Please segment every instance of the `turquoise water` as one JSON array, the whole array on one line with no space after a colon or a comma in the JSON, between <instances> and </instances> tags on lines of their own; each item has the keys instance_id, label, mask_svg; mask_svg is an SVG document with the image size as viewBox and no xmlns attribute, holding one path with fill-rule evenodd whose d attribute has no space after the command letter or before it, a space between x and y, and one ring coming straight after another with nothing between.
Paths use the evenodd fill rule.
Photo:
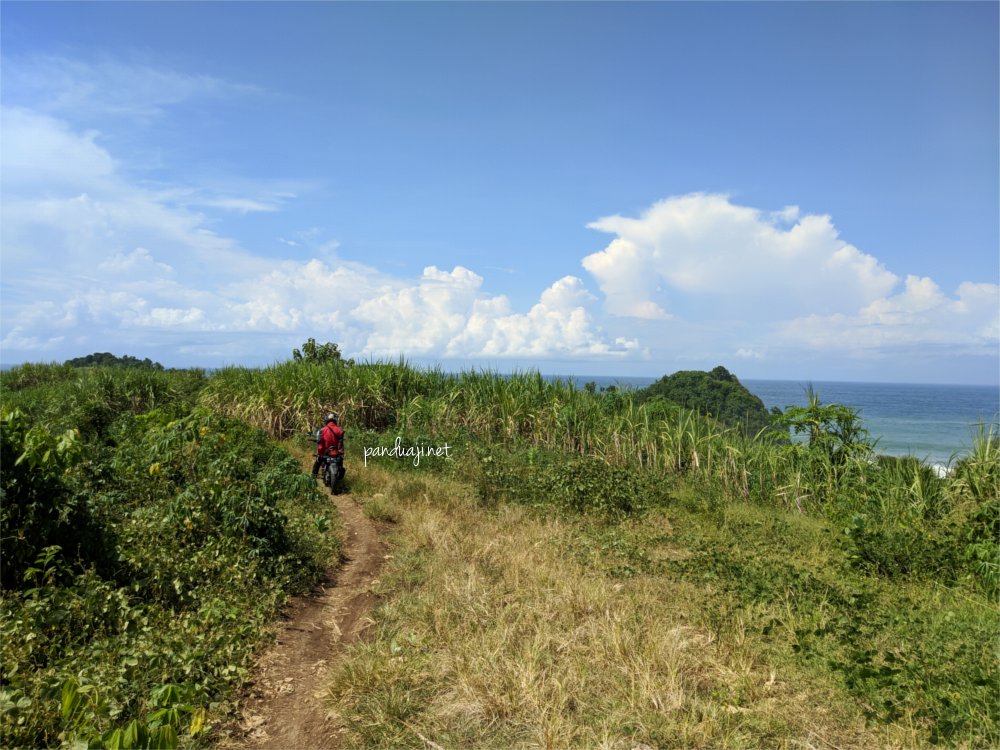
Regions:
<instances>
[{"instance_id":1,"label":"turquoise water","mask_svg":"<svg viewBox=\"0 0 1000 750\"><path fill-rule=\"evenodd\" d=\"M997 425L1000 421L1000 390L995 386L937 385L825 382L813 382L812 386L823 404L838 403L857 409L872 438L876 440L876 450L882 454L898 456L912 455L928 463L946 466L969 451L981 423ZM795 381L741 380L743 384L763 401L767 408L806 405L806 390L808 383ZM579 377L572 378L580 385L591 380L600 388L612 385L628 388L644 388L657 378L617 377Z\"/></svg>"},{"instance_id":2,"label":"turquoise water","mask_svg":"<svg viewBox=\"0 0 1000 750\"><path fill-rule=\"evenodd\" d=\"M968 452L981 423L987 425L1000 423L1000 390L994 386L940 385L815 382L812 385L822 403L838 403L857 409L872 437L877 440L876 449L879 453L897 456L912 455L930 464L948 465L955 459ZM791 381L768 381L746 380L743 384L762 400L768 409L774 406L806 405L805 384Z\"/></svg>"}]
</instances>

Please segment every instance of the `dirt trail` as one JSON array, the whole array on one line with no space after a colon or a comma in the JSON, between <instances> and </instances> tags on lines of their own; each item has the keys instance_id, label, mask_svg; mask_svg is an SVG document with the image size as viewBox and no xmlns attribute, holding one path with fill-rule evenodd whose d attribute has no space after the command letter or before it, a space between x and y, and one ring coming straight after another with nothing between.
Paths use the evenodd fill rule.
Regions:
<instances>
[{"instance_id":1,"label":"dirt trail","mask_svg":"<svg viewBox=\"0 0 1000 750\"><path fill-rule=\"evenodd\" d=\"M242 737L234 738L240 746L270 750L331 750L339 746L339 727L328 716L322 699L329 671L348 644L356 640L370 622L369 615L376 601L370 588L385 560L386 549L375 523L366 517L357 502L349 494L333 497L344 526L343 565L329 571L310 594L292 601L285 614L287 621L278 635L276 644L260 659L249 695L244 701Z\"/></svg>"}]
</instances>

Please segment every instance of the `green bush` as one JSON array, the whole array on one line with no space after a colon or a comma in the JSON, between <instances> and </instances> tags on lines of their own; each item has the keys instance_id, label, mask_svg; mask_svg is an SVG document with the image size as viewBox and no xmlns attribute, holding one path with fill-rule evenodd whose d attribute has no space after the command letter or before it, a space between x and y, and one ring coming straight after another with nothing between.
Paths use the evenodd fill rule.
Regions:
<instances>
[{"instance_id":1,"label":"green bush","mask_svg":"<svg viewBox=\"0 0 1000 750\"><path fill-rule=\"evenodd\" d=\"M953 530L936 525L916 523L912 524L884 519L873 522L864 515L855 515L844 531L849 559L860 568L886 576L913 575L953 580L959 569L959 552Z\"/></svg>"},{"instance_id":2,"label":"green bush","mask_svg":"<svg viewBox=\"0 0 1000 750\"><path fill-rule=\"evenodd\" d=\"M270 442L263 432L184 405L191 392L177 386L177 374L123 370L116 374L86 370L75 381L32 387L41 398L27 405L34 413L4 408L2 438L3 587L0 593L0 726L5 746L36 747L81 744L124 747L174 747L182 736L200 737L246 678L251 656L285 595L303 590L338 551L336 530L329 521L329 502L295 460ZM65 402L67 392L96 394L97 410L76 410ZM84 415L85 427L53 431L53 424L70 414ZM150 403L161 408L135 414Z\"/></svg>"},{"instance_id":3,"label":"green bush","mask_svg":"<svg viewBox=\"0 0 1000 750\"><path fill-rule=\"evenodd\" d=\"M0 477L0 525L4 537L0 549L0 566L3 572L2 584L7 590L26 587L25 573L46 547L57 547L83 560L93 562L105 547L101 531L97 528L86 504L72 488L75 468L83 457L79 435L74 429L54 436L42 425L31 425L23 411L0 409L0 464L4 468Z\"/></svg>"},{"instance_id":4,"label":"green bush","mask_svg":"<svg viewBox=\"0 0 1000 750\"><path fill-rule=\"evenodd\" d=\"M548 505L579 513L592 513L612 519L618 519L641 512L652 505L662 503L667 496L668 479L652 472L639 472L629 468L610 465L601 459L529 447L494 446L489 448L479 448L476 457L478 468L474 480L480 500L488 504L505 501L544 506Z\"/></svg>"},{"instance_id":5,"label":"green bush","mask_svg":"<svg viewBox=\"0 0 1000 750\"><path fill-rule=\"evenodd\" d=\"M983 501L969 516L961 528L959 536L962 559L971 573L994 598L1000 597L1000 495Z\"/></svg>"},{"instance_id":6,"label":"green bush","mask_svg":"<svg viewBox=\"0 0 1000 750\"><path fill-rule=\"evenodd\" d=\"M30 417L32 424L43 425L54 433L76 428L88 442L101 439L123 414L138 415L153 409L170 410L177 416L189 411L206 379L201 370L168 371L106 367L75 368L50 366L30 379L18 372L21 367L4 374L3 403L10 409L19 409Z\"/></svg>"}]
</instances>

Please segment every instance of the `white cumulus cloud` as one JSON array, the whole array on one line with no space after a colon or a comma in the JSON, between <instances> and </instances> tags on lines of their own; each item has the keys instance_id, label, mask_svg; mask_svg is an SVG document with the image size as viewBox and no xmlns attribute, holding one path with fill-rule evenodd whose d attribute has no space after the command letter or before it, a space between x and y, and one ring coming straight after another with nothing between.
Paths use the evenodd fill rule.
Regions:
<instances>
[{"instance_id":1,"label":"white cumulus cloud","mask_svg":"<svg viewBox=\"0 0 1000 750\"><path fill-rule=\"evenodd\" d=\"M603 250L584 257L583 264L604 292L606 310L619 319L630 319L648 335L654 324L661 334L653 355L688 357L693 347L703 347L702 360L783 361L794 367L798 353L832 359L905 357L911 369L932 357L964 356L996 358L1000 347L998 287L992 283L965 282L949 295L931 278L909 275L903 281L875 257L842 239L829 216L804 214L794 206L771 212L735 204L726 195L695 193L661 200L636 217L609 216L587 225L615 236Z\"/></svg>"},{"instance_id":2,"label":"white cumulus cloud","mask_svg":"<svg viewBox=\"0 0 1000 750\"><path fill-rule=\"evenodd\" d=\"M710 301L716 311L757 319L778 318L811 312L832 313L843 310L855 310L890 292L899 279L874 258L841 239L829 216L803 215L794 207L771 213L735 204L725 195L697 193L660 200L636 219L615 215L590 223L588 227L616 235L607 247L582 259L585 269L593 275L606 297L610 314L660 320L683 314L691 300Z\"/></svg>"},{"instance_id":3,"label":"white cumulus cloud","mask_svg":"<svg viewBox=\"0 0 1000 750\"><path fill-rule=\"evenodd\" d=\"M900 293L875 300L854 314L810 315L782 323L779 334L786 343L813 349L830 349L859 351L890 350L894 347L933 346L957 347L965 351L995 354L1000 340L1000 286L989 283L962 283L951 297L946 295L930 277L907 276L904 288Z\"/></svg>"},{"instance_id":4,"label":"white cumulus cloud","mask_svg":"<svg viewBox=\"0 0 1000 750\"><path fill-rule=\"evenodd\" d=\"M459 265L449 273L432 266L425 269L419 282L391 290L360 305L352 316L373 327L364 347L365 353L382 354L404 351L416 354L436 354L451 358L492 357L620 356L635 350L638 345L632 341L607 342L595 327L585 306L594 300L579 278L569 276L562 278L543 291L538 302L526 313L514 313L505 295L490 296L481 293L482 277Z\"/></svg>"}]
</instances>

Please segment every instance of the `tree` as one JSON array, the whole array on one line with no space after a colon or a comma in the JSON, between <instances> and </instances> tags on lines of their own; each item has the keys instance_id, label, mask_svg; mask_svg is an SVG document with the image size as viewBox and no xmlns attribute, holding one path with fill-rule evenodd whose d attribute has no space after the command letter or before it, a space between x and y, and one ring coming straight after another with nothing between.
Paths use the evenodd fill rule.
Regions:
<instances>
[{"instance_id":1,"label":"tree","mask_svg":"<svg viewBox=\"0 0 1000 750\"><path fill-rule=\"evenodd\" d=\"M339 347L336 343L328 342L318 346L314 338L309 338L302 346L301 350L297 348L293 349L292 355L294 361L302 361L318 363L337 362L341 362L349 366L354 364L354 359L343 360Z\"/></svg>"},{"instance_id":2,"label":"tree","mask_svg":"<svg viewBox=\"0 0 1000 750\"><path fill-rule=\"evenodd\" d=\"M810 384L806 389L807 406L788 406L780 418L776 418L776 424L786 430L790 429L795 434L806 434L809 451L822 455L833 467L842 467L852 457L867 458L872 451L874 446L857 410L840 404L822 404L817 393Z\"/></svg>"}]
</instances>

